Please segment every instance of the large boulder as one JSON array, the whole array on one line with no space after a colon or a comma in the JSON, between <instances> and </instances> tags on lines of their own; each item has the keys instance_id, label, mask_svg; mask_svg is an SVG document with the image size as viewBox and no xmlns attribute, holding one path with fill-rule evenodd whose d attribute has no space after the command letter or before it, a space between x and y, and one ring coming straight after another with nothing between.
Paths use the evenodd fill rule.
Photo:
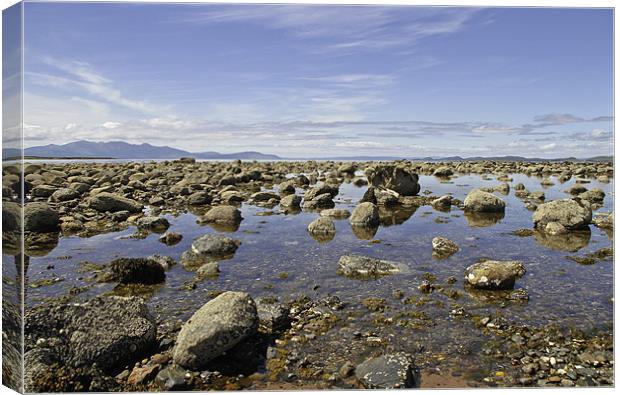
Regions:
<instances>
[{"instance_id":1,"label":"large boulder","mask_svg":"<svg viewBox=\"0 0 620 395\"><path fill-rule=\"evenodd\" d=\"M532 219L536 227L540 229L545 229L549 223L555 222L562 226L568 230L578 230L587 228L592 219L592 211L589 205L577 201L572 199L561 199L539 205L533 214Z\"/></svg>"},{"instance_id":2,"label":"large boulder","mask_svg":"<svg viewBox=\"0 0 620 395\"><path fill-rule=\"evenodd\" d=\"M155 284L160 283L165 281L165 267L163 266L155 260L150 258L119 258L112 261L110 267L115 279L119 282L125 284L132 283Z\"/></svg>"},{"instance_id":3,"label":"large boulder","mask_svg":"<svg viewBox=\"0 0 620 395\"><path fill-rule=\"evenodd\" d=\"M420 385L419 375L415 366L413 358L410 354L399 352L400 353L388 354L369 359L356 367L355 372L355 376L366 389L391 389L414 388Z\"/></svg>"},{"instance_id":4,"label":"large boulder","mask_svg":"<svg viewBox=\"0 0 620 395\"><path fill-rule=\"evenodd\" d=\"M42 233L49 232L54 232L59 230L59 217L56 211L52 209L49 205L39 202L33 202L25 204L24 215L24 231L31 232L38 232Z\"/></svg>"},{"instance_id":5,"label":"large boulder","mask_svg":"<svg viewBox=\"0 0 620 395\"><path fill-rule=\"evenodd\" d=\"M89 198L86 204L91 208L101 212L109 212L128 211L131 213L138 213L142 211L143 205L131 199L108 192L101 192Z\"/></svg>"},{"instance_id":6,"label":"large boulder","mask_svg":"<svg viewBox=\"0 0 620 395\"><path fill-rule=\"evenodd\" d=\"M348 277L361 278L375 278L400 272L404 269L404 265L394 262L364 256L354 255L344 255L340 257L338 264L339 264L338 273Z\"/></svg>"},{"instance_id":7,"label":"large boulder","mask_svg":"<svg viewBox=\"0 0 620 395\"><path fill-rule=\"evenodd\" d=\"M47 303L28 309L25 318L25 341L27 350L35 348L36 341L44 338L48 344L55 344L50 350L57 361L62 364L77 367L88 367L96 363L99 368L109 371L132 361L155 345L157 326L145 303L139 298L105 297L96 297L84 303L59 304Z\"/></svg>"},{"instance_id":8,"label":"large boulder","mask_svg":"<svg viewBox=\"0 0 620 395\"><path fill-rule=\"evenodd\" d=\"M374 204L370 202L364 202L355 207L349 218L349 221L352 226L364 226L371 227L378 226L380 222L380 219L378 207Z\"/></svg>"},{"instance_id":9,"label":"large boulder","mask_svg":"<svg viewBox=\"0 0 620 395\"><path fill-rule=\"evenodd\" d=\"M418 175L411 172L401 166L391 165L382 165L384 166L371 167L365 170L365 173L369 182L373 187L389 189L394 191L403 196L410 196L417 195L420 190L420 186L418 183Z\"/></svg>"},{"instance_id":10,"label":"large boulder","mask_svg":"<svg viewBox=\"0 0 620 395\"><path fill-rule=\"evenodd\" d=\"M465 282L477 289L496 290L508 290L513 288L516 280L524 275L526 271L522 262L518 261L502 261L488 260L469 266L465 272Z\"/></svg>"},{"instance_id":11,"label":"large boulder","mask_svg":"<svg viewBox=\"0 0 620 395\"><path fill-rule=\"evenodd\" d=\"M3 232L12 232L21 231L21 218L22 212L20 205L16 203L2 201L2 228Z\"/></svg>"},{"instance_id":12,"label":"large boulder","mask_svg":"<svg viewBox=\"0 0 620 395\"><path fill-rule=\"evenodd\" d=\"M225 292L207 303L197 311L193 315L183 326L177 338L175 347L173 351L173 359L178 365L191 369L198 370L204 367L208 362L224 353L248 337L257 333L259 320L255 303L247 293L239 292Z\"/></svg>"},{"instance_id":13,"label":"large boulder","mask_svg":"<svg viewBox=\"0 0 620 395\"><path fill-rule=\"evenodd\" d=\"M73 189L69 188L61 188L52 193L49 199L52 202L63 202L72 200L76 199L80 196L79 192Z\"/></svg>"},{"instance_id":14,"label":"large boulder","mask_svg":"<svg viewBox=\"0 0 620 395\"><path fill-rule=\"evenodd\" d=\"M496 196L491 193L476 189L469 192L464 201L464 207L466 211L479 212L504 212L506 203L502 199Z\"/></svg>"}]
</instances>

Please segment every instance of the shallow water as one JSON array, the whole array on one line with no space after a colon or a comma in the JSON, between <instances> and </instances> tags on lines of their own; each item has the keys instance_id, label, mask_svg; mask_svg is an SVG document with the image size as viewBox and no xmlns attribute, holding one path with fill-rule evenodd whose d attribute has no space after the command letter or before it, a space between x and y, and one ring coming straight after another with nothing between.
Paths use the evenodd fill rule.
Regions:
<instances>
[{"instance_id":1,"label":"shallow water","mask_svg":"<svg viewBox=\"0 0 620 395\"><path fill-rule=\"evenodd\" d=\"M286 302L299 295L318 296L335 295L361 314L346 325L352 328L381 331L402 348L412 348L421 341L435 351L449 352L465 344L475 348L480 339L470 331L472 322L460 321L447 316L451 305L457 303L471 311L499 311L511 321L537 325L552 323L588 328L609 328L613 320L613 261L599 261L592 265L581 265L565 257L569 255L581 255L612 245L612 239L603 231L591 225L591 235L578 239L582 247L564 248L576 245L549 244L534 237L518 237L510 233L515 230L532 227L531 213L511 191L507 196L499 195L508 203L503 218L466 217L462 211L440 212L429 206L382 214L382 223L372 241L357 238L347 220L334 220L337 231L334 239L326 243L318 243L307 233L306 226L320 215L314 211L285 216L278 208L268 209L245 204L241 208L244 219L236 232L226 234L243 242L234 257L220 262L219 278L202 280L193 291L182 287L195 276L178 264L168 272L165 284L153 287L147 297L151 310L163 321L185 320L209 299L208 291L243 290L255 297L274 296ZM182 253L189 249L193 239L204 234L219 232L209 226L197 225L195 214L187 213L178 216L166 215L171 224L169 231L181 233L184 239L178 244L170 247L158 242L159 234L151 234L144 239L126 238L135 232L135 228L88 238L62 237L56 247L46 255L31 258L27 276L30 285L46 279L59 278L63 281L35 288L27 285L26 305L31 307L49 298L67 295L72 287L92 286L78 296L84 298L108 292L123 292L114 283L94 284L84 280L92 274L80 271L82 261L105 264L118 257L139 257L155 254L168 255L178 261ZM398 288L407 295L420 294L417 288L427 272L435 275L437 284L445 285L451 275L459 281L450 287L463 294L456 301L436 292L428 297L434 302L418 309L427 314L432 324L425 329L413 330L396 326L377 329L360 301L370 296L386 298L389 306L397 311L408 310L390 295ZM528 272L516 285L529 293L529 302L503 302L485 300L485 294L471 294L464 288L462 279L465 268L483 257L500 260L522 260ZM350 253L359 254L405 263L409 268L407 272L368 281L345 278L336 274L339 256ZM462 200L472 188L496 185L500 182L492 178L485 180L477 175L463 175L444 182L433 176L420 176L421 191L430 190L436 197L448 193ZM569 197L564 191L574 184L574 179L562 184L554 178L556 185L543 188L538 178L515 173L511 187L521 181L529 191L544 191L547 200ZM431 241L434 236L445 236L455 241L462 249L448 259L438 260L432 257ZM352 210L367 188L344 183L336 200L336 207ZM586 187L602 189L607 195L600 213L613 211L613 183L605 184L592 180ZM339 334L334 331L332 340L337 342ZM258 215L272 210L273 215ZM13 258L4 256L5 264Z\"/></svg>"}]
</instances>

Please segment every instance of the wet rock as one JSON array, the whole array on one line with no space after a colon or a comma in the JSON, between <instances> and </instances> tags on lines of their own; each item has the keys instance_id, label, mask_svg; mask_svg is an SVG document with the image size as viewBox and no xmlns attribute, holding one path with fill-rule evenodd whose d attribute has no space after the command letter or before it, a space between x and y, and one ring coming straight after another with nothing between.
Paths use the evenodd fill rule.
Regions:
<instances>
[{"instance_id":1,"label":"wet rock","mask_svg":"<svg viewBox=\"0 0 620 395\"><path fill-rule=\"evenodd\" d=\"M259 320L260 328L266 332L271 333L285 329L289 326L291 321L288 308L282 304L274 303L270 303L260 299L256 304L257 312Z\"/></svg>"},{"instance_id":2,"label":"wet rock","mask_svg":"<svg viewBox=\"0 0 620 395\"><path fill-rule=\"evenodd\" d=\"M336 230L333 221L328 217L319 217L310 223L307 228L308 232L315 236L326 236L335 235Z\"/></svg>"},{"instance_id":3,"label":"wet rock","mask_svg":"<svg viewBox=\"0 0 620 395\"><path fill-rule=\"evenodd\" d=\"M432 207L438 210L445 211L445 210L449 210L452 204L452 197L448 195L444 195L436 199L431 202Z\"/></svg>"},{"instance_id":4,"label":"wet rock","mask_svg":"<svg viewBox=\"0 0 620 395\"><path fill-rule=\"evenodd\" d=\"M107 192L102 192L90 197L87 201L87 206L101 212L107 212L128 211L131 213L137 213L142 212L143 205L131 199Z\"/></svg>"},{"instance_id":5,"label":"wet rock","mask_svg":"<svg viewBox=\"0 0 620 395\"><path fill-rule=\"evenodd\" d=\"M179 243L182 239L182 235L178 233L173 232L169 232L159 237L159 241L169 246L171 246Z\"/></svg>"},{"instance_id":6,"label":"wet rock","mask_svg":"<svg viewBox=\"0 0 620 395\"><path fill-rule=\"evenodd\" d=\"M605 193L601 190L597 188L594 188L590 190L582 193L578 195L580 199L590 201L588 202L595 203L601 203L603 202L605 197Z\"/></svg>"},{"instance_id":7,"label":"wet rock","mask_svg":"<svg viewBox=\"0 0 620 395\"><path fill-rule=\"evenodd\" d=\"M223 205L211 208L202 218L201 216L200 222L223 225L235 226L239 225L242 220L241 212L236 207L228 205Z\"/></svg>"},{"instance_id":8,"label":"wet rock","mask_svg":"<svg viewBox=\"0 0 620 395\"><path fill-rule=\"evenodd\" d=\"M34 197L38 197L47 198L51 196L57 189L57 187L43 184L44 185L38 185L31 190L31 195Z\"/></svg>"},{"instance_id":9,"label":"wet rock","mask_svg":"<svg viewBox=\"0 0 620 395\"><path fill-rule=\"evenodd\" d=\"M315 210L325 208L334 208L335 204L332 199L332 195L328 193L315 196L313 199L309 200L304 198L303 202L302 207L307 210Z\"/></svg>"},{"instance_id":10,"label":"wet rock","mask_svg":"<svg viewBox=\"0 0 620 395\"><path fill-rule=\"evenodd\" d=\"M154 261L161 265L164 269L166 271L170 270L172 267L176 265L176 262L172 257L168 256L164 256L156 254L150 256L146 258Z\"/></svg>"},{"instance_id":11,"label":"wet rock","mask_svg":"<svg viewBox=\"0 0 620 395\"><path fill-rule=\"evenodd\" d=\"M479 212L504 212L506 203L501 199L491 193L478 190L472 190L467 196L464 201L464 207L466 211Z\"/></svg>"},{"instance_id":12,"label":"wet rock","mask_svg":"<svg viewBox=\"0 0 620 395\"><path fill-rule=\"evenodd\" d=\"M241 341L257 332L259 321L255 303L248 294L241 292L225 292L201 307L183 326L178 336L173 353L173 358L176 363L183 367L191 369L199 369L207 363L233 347Z\"/></svg>"},{"instance_id":13,"label":"wet rock","mask_svg":"<svg viewBox=\"0 0 620 395\"><path fill-rule=\"evenodd\" d=\"M281 197L277 194L271 192L261 191L262 192L257 192L251 195L250 199L255 202L268 202L273 199L279 202L280 198Z\"/></svg>"},{"instance_id":14,"label":"wet rock","mask_svg":"<svg viewBox=\"0 0 620 395\"><path fill-rule=\"evenodd\" d=\"M292 194L291 194L284 197L280 200L280 206L284 208L300 208L300 206L302 199L300 196Z\"/></svg>"},{"instance_id":15,"label":"wet rock","mask_svg":"<svg viewBox=\"0 0 620 395\"><path fill-rule=\"evenodd\" d=\"M353 226L365 226L369 227L378 226L380 222L379 212L377 206L372 203L368 202L364 202L359 204L353 211L349 219L350 224Z\"/></svg>"},{"instance_id":16,"label":"wet rock","mask_svg":"<svg viewBox=\"0 0 620 395\"><path fill-rule=\"evenodd\" d=\"M572 195L578 195L587 191L587 188L584 186L580 184L575 184L570 187L570 188L566 190L566 192Z\"/></svg>"},{"instance_id":17,"label":"wet rock","mask_svg":"<svg viewBox=\"0 0 620 395\"><path fill-rule=\"evenodd\" d=\"M163 233L169 228L170 224L166 218L153 216L149 216L145 217L137 219L137 228L152 231L158 233Z\"/></svg>"},{"instance_id":18,"label":"wet rock","mask_svg":"<svg viewBox=\"0 0 620 395\"><path fill-rule=\"evenodd\" d=\"M365 388L372 389L386 389L409 388L419 387L419 379L414 365L413 358L410 354L399 352L399 353L383 355L379 357L369 359L356 367L355 372L355 376Z\"/></svg>"},{"instance_id":19,"label":"wet rock","mask_svg":"<svg viewBox=\"0 0 620 395\"><path fill-rule=\"evenodd\" d=\"M186 370L176 365L172 365L165 368L160 371L157 375L154 381L157 386L161 389L167 391L180 391L188 389L188 387L185 379L187 372Z\"/></svg>"},{"instance_id":20,"label":"wet rock","mask_svg":"<svg viewBox=\"0 0 620 395\"><path fill-rule=\"evenodd\" d=\"M147 258L118 258L111 262L110 267L116 281L125 284L135 283L150 284L157 284L165 281L165 270L163 266L155 260Z\"/></svg>"},{"instance_id":21,"label":"wet rock","mask_svg":"<svg viewBox=\"0 0 620 395\"><path fill-rule=\"evenodd\" d=\"M532 219L536 227L543 229L551 222L555 222L561 225L568 230L577 230L587 228L592 218L592 212L589 206L583 204L572 199L561 199L539 205L532 217Z\"/></svg>"},{"instance_id":22,"label":"wet rock","mask_svg":"<svg viewBox=\"0 0 620 395\"><path fill-rule=\"evenodd\" d=\"M24 231L29 232L39 232L43 233L48 232L55 232L59 230L59 217L56 211L53 210L48 204L36 202L26 203L23 213L24 219Z\"/></svg>"},{"instance_id":23,"label":"wet rock","mask_svg":"<svg viewBox=\"0 0 620 395\"><path fill-rule=\"evenodd\" d=\"M220 235L206 234L206 235L196 238L192 243L191 247L193 252L197 254L217 257L231 255L235 252L241 243L237 240L224 236Z\"/></svg>"},{"instance_id":24,"label":"wet rock","mask_svg":"<svg viewBox=\"0 0 620 395\"><path fill-rule=\"evenodd\" d=\"M159 371L159 365L149 365L145 366L139 367L134 367L127 379L127 383L130 385L139 385L144 384L151 381L156 376Z\"/></svg>"},{"instance_id":25,"label":"wet rock","mask_svg":"<svg viewBox=\"0 0 620 395\"><path fill-rule=\"evenodd\" d=\"M107 370L120 366L150 349L155 343L157 326L143 301L138 298L104 297L96 297L84 303L60 304L52 303L40 305L28 310L25 317L25 328L27 348L31 348L38 339L44 338L56 345L53 349L55 359L67 365L78 367L82 366L86 367L96 363L98 367Z\"/></svg>"},{"instance_id":26,"label":"wet rock","mask_svg":"<svg viewBox=\"0 0 620 395\"><path fill-rule=\"evenodd\" d=\"M521 278L525 273L525 268L522 262L518 261L498 261L488 260L483 262L477 263L468 267L465 272L465 282L475 288L491 290L506 290L514 288L516 279Z\"/></svg>"},{"instance_id":27,"label":"wet rock","mask_svg":"<svg viewBox=\"0 0 620 395\"><path fill-rule=\"evenodd\" d=\"M546 233L553 236L557 235L561 235L567 233L568 231L563 225L557 222L548 222L544 228L545 233Z\"/></svg>"},{"instance_id":28,"label":"wet rock","mask_svg":"<svg viewBox=\"0 0 620 395\"><path fill-rule=\"evenodd\" d=\"M459 249L458 245L453 241L447 238L443 237L435 237L432 240L433 257L434 256L441 258L446 258L456 253Z\"/></svg>"},{"instance_id":29,"label":"wet rock","mask_svg":"<svg viewBox=\"0 0 620 395\"><path fill-rule=\"evenodd\" d=\"M290 195L295 194L296 189L295 186L295 182L294 180L290 180L288 181L282 182L279 186L278 190L281 197L282 197Z\"/></svg>"},{"instance_id":30,"label":"wet rock","mask_svg":"<svg viewBox=\"0 0 620 395\"><path fill-rule=\"evenodd\" d=\"M217 261L211 261L206 263L201 266L196 270L196 274L200 277L213 277L218 276L220 272L219 265Z\"/></svg>"},{"instance_id":31,"label":"wet rock","mask_svg":"<svg viewBox=\"0 0 620 395\"><path fill-rule=\"evenodd\" d=\"M592 223L596 226L603 229L613 229L614 225L614 214L613 212L608 214L599 213L593 218Z\"/></svg>"},{"instance_id":32,"label":"wet rock","mask_svg":"<svg viewBox=\"0 0 620 395\"><path fill-rule=\"evenodd\" d=\"M398 263L364 256L354 255L344 255L340 257L338 264L339 264L338 273L349 277L372 278L398 273L403 270L403 265Z\"/></svg>"},{"instance_id":33,"label":"wet rock","mask_svg":"<svg viewBox=\"0 0 620 395\"><path fill-rule=\"evenodd\" d=\"M16 203L2 201L2 228L3 232L21 232L21 222L22 211L20 206Z\"/></svg>"},{"instance_id":34,"label":"wet rock","mask_svg":"<svg viewBox=\"0 0 620 395\"><path fill-rule=\"evenodd\" d=\"M305 192L304 197L304 201L310 201L314 200L318 197L325 194L329 194L331 199L338 195L339 189L337 186L327 185L329 184L325 184L318 186L314 187Z\"/></svg>"},{"instance_id":35,"label":"wet rock","mask_svg":"<svg viewBox=\"0 0 620 395\"><path fill-rule=\"evenodd\" d=\"M448 177L452 175L453 175L453 170L446 166L439 166L433 173L433 175L439 177Z\"/></svg>"},{"instance_id":36,"label":"wet rock","mask_svg":"<svg viewBox=\"0 0 620 395\"><path fill-rule=\"evenodd\" d=\"M418 175L411 172L401 166L391 165L382 165L374 167L370 167L364 171L370 184L374 187L388 189L392 190L403 196L413 196L418 194L420 190L420 186L418 183Z\"/></svg>"},{"instance_id":37,"label":"wet rock","mask_svg":"<svg viewBox=\"0 0 620 395\"><path fill-rule=\"evenodd\" d=\"M351 214L348 210L344 209L328 209L320 211L320 215L323 217L328 217L338 219L345 219L349 218Z\"/></svg>"}]
</instances>

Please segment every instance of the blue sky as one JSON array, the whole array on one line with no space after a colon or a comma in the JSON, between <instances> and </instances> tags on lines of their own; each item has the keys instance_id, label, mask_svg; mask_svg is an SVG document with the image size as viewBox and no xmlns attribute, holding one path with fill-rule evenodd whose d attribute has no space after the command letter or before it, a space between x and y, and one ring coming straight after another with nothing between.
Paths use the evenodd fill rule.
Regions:
<instances>
[{"instance_id":1,"label":"blue sky","mask_svg":"<svg viewBox=\"0 0 620 395\"><path fill-rule=\"evenodd\" d=\"M25 146L79 140L146 142L196 151L232 152L250 150L296 157L367 155L420 156L466 155L587 156L613 153L613 15L611 9L470 8L379 6L284 6L265 5L25 3Z\"/></svg>"}]
</instances>

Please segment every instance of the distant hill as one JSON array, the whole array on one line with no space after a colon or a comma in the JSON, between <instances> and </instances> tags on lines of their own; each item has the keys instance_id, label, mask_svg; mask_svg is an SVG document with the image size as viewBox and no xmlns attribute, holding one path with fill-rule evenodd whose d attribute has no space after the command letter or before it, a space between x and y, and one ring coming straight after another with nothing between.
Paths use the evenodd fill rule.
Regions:
<instances>
[{"instance_id":1,"label":"distant hill","mask_svg":"<svg viewBox=\"0 0 620 395\"><path fill-rule=\"evenodd\" d=\"M226 154L211 151L194 153L166 146L155 146L147 143L139 144L132 144L118 141L104 142L95 142L82 140L61 145L52 144L41 146L29 147L24 150L24 156L29 157L54 158L99 158L122 159L177 159L183 157L193 157L199 159L241 159L250 160L257 159L268 160L281 159L277 156L251 151ZM15 157L19 155L19 149L3 149L4 158Z\"/></svg>"}]
</instances>

